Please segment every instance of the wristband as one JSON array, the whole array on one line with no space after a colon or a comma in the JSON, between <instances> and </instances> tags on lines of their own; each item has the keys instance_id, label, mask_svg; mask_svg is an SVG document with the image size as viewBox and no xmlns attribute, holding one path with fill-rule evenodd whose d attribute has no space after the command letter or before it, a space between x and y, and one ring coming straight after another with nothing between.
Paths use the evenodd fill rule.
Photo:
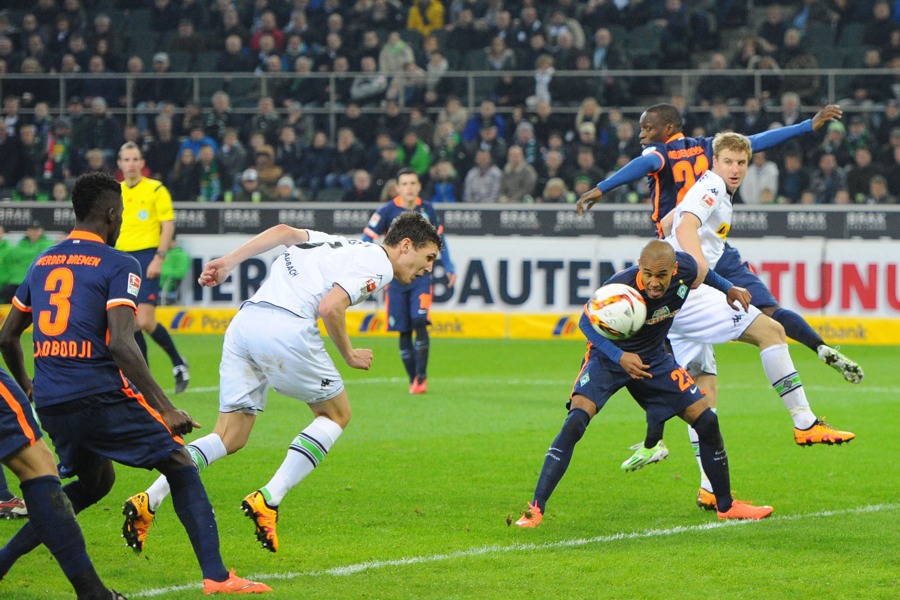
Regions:
<instances>
[{"instance_id":1,"label":"wristband","mask_svg":"<svg viewBox=\"0 0 900 600\"><path fill-rule=\"evenodd\" d=\"M163 259L167 258L166 257L166 253L164 252L158 251L154 254L157 256Z\"/></svg>"}]
</instances>

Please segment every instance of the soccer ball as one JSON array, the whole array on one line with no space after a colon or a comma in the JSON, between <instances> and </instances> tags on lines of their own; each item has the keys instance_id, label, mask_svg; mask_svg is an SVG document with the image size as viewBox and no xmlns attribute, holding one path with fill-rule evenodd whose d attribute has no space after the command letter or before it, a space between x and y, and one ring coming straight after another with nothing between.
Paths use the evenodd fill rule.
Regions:
<instances>
[{"instance_id":1,"label":"soccer ball","mask_svg":"<svg viewBox=\"0 0 900 600\"><path fill-rule=\"evenodd\" d=\"M594 329L601 335L612 340L623 340L629 338L643 326L646 318L646 304L638 291L628 285L613 283L602 286L596 290L588 301L586 307L586 313Z\"/></svg>"}]
</instances>

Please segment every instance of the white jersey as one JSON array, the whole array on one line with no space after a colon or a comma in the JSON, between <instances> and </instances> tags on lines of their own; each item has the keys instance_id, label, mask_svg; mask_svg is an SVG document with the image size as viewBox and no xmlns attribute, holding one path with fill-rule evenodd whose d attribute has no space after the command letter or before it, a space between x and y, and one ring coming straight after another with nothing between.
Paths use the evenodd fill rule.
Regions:
<instances>
[{"instance_id":1,"label":"white jersey","mask_svg":"<svg viewBox=\"0 0 900 600\"><path fill-rule=\"evenodd\" d=\"M320 232L309 231L311 241L289 247L272 263L269 276L260 288L246 303L256 304L265 303L281 308L303 318L318 319L318 305L324 296L337 284L348 294L351 305L358 304L385 287L393 278L393 268L385 250L379 245L360 240L328 235Z\"/></svg>"},{"instance_id":2,"label":"white jersey","mask_svg":"<svg viewBox=\"0 0 900 600\"><path fill-rule=\"evenodd\" d=\"M708 263L710 270L714 268L724 251L726 239L731 227L733 210L732 195L728 193L725 182L722 178L709 169L688 191L681 202L676 206L671 234L665 239L678 251L684 251L678 243L675 232L685 213L693 214L702 222L698 232L701 244L701 250Z\"/></svg>"}]
</instances>

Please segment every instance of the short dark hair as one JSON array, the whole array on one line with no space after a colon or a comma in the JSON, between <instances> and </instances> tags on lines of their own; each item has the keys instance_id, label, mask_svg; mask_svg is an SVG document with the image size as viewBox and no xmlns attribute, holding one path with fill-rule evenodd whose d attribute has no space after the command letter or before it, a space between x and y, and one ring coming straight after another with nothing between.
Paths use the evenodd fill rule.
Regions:
<instances>
[{"instance_id":1,"label":"short dark hair","mask_svg":"<svg viewBox=\"0 0 900 600\"><path fill-rule=\"evenodd\" d=\"M406 211L396 218L389 227L384 239L384 245L393 247L398 245L403 239L408 238L412 241L414 247L418 249L429 243L434 243L440 252L444 246L441 237L433 224L420 213L413 211Z\"/></svg>"},{"instance_id":2,"label":"short dark hair","mask_svg":"<svg viewBox=\"0 0 900 600\"><path fill-rule=\"evenodd\" d=\"M96 208L103 210L111 200L121 195L121 184L112 176L102 172L90 172L82 175L77 179L72 191L71 197L76 218L79 222L86 220L92 211Z\"/></svg>"},{"instance_id":3,"label":"short dark hair","mask_svg":"<svg viewBox=\"0 0 900 600\"><path fill-rule=\"evenodd\" d=\"M405 167L400 169L397 173L396 178L399 180L400 177L404 175L415 175L418 179L418 173L409 167Z\"/></svg>"},{"instance_id":4,"label":"short dark hair","mask_svg":"<svg viewBox=\"0 0 900 600\"><path fill-rule=\"evenodd\" d=\"M665 103L661 103L649 107L646 112L654 113L657 114L664 123L673 125L677 131L681 131L683 124L683 119L681 114L677 107L671 104Z\"/></svg>"}]
</instances>

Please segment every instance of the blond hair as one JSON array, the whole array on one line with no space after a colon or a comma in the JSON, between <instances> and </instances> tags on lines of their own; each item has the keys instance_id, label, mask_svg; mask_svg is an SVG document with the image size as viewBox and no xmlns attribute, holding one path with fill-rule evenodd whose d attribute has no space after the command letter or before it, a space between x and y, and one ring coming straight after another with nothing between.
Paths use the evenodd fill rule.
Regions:
<instances>
[{"instance_id":1,"label":"blond hair","mask_svg":"<svg viewBox=\"0 0 900 600\"><path fill-rule=\"evenodd\" d=\"M746 153L748 162L752 157L752 148L750 140L747 136L733 132L717 133L713 140L713 148L714 156L718 157L723 151L729 151Z\"/></svg>"}]
</instances>

